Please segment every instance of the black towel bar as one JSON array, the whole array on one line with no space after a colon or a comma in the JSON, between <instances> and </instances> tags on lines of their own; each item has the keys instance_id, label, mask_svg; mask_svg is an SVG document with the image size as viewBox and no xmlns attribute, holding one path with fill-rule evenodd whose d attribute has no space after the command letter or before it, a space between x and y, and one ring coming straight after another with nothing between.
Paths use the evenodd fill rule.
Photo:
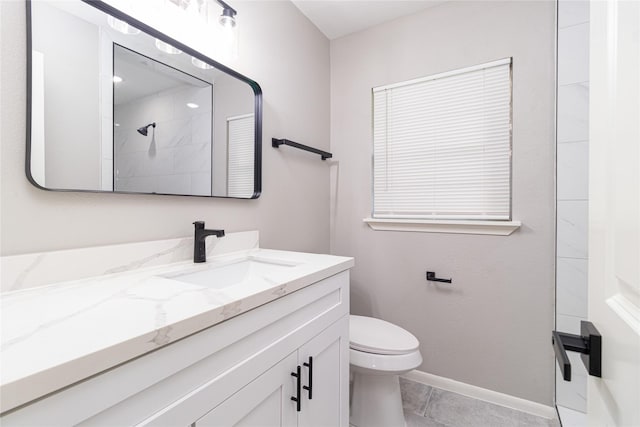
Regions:
<instances>
[{"instance_id":1,"label":"black towel bar","mask_svg":"<svg viewBox=\"0 0 640 427\"><path fill-rule=\"evenodd\" d=\"M332 158L332 153L331 153L311 147L292 141L286 139L282 139L272 138L272 147L278 148L281 145L286 145L306 151L308 151L320 155L322 160L326 160L328 158Z\"/></svg>"}]
</instances>

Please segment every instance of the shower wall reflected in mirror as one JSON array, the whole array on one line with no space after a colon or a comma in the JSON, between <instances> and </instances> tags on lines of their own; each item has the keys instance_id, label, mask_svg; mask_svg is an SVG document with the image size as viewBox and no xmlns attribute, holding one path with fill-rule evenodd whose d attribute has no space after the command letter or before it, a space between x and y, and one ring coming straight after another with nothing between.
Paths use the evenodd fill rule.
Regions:
<instances>
[{"instance_id":1,"label":"shower wall reflected in mirror","mask_svg":"<svg viewBox=\"0 0 640 427\"><path fill-rule=\"evenodd\" d=\"M212 195L212 138L213 84L173 68L119 45L114 45L114 98L113 115L114 119L113 150L114 190L150 193Z\"/></svg>"}]
</instances>

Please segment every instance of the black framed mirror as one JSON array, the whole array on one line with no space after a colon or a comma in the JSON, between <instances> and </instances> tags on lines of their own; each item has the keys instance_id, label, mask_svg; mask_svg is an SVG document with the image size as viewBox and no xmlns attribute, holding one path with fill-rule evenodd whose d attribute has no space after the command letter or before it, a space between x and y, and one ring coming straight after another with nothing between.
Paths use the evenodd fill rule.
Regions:
<instances>
[{"instance_id":1,"label":"black framed mirror","mask_svg":"<svg viewBox=\"0 0 640 427\"><path fill-rule=\"evenodd\" d=\"M262 91L258 83L246 77L103 2L94 0L38 1L27 0L27 43L28 97L26 175L32 185L47 190L244 198L258 198L261 190Z\"/></svg>"}]
</instances>

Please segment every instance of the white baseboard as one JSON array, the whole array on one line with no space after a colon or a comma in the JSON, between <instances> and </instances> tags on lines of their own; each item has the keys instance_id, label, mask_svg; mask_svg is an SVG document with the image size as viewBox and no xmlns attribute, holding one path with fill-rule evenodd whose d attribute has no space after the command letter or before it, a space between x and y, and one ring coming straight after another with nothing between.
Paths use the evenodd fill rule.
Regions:
<instances>
[{"instance_id":1,"label":"white baseboard","mask_svg":"<svg viewBox=\"0 0 640 427\"><path fill-rule=\"evenodd\" d=\"M557 419L557 414L555 408L553 407L483 388L475 386L432 374L416 370L413 370L401 377L424 384L463 395L480 400L531 414L549 419Z\"/></svg>"}]
</instances>

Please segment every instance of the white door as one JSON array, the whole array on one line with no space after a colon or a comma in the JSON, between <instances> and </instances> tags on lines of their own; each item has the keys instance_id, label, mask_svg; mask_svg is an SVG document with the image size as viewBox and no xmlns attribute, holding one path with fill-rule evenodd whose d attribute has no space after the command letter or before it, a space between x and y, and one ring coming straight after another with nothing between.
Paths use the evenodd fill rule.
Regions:
<instances>
[{"instance_id":1,"label":"white door","mask_svg":"<svg viewBox=\"0 0 640 427\"><path fill-rule=\"evenodd\" d=\"M588 424L595 426L640 426L640 1L634 0L591 1L590 111L589 302L589 319L602 334L602 378L588 377Z\"/></svg>"},{"instance_id":2,"label":"white door","mask_svg":"<svg viewBox=\"0 0 640 427\"><path fill-rule=\"evenodd\" d=\"M296 404L290 399L296 392L296 379L290 374L296 371L297 363L297 352L294 352L223 402L196 422L195 427L220 427L241 426L282 427L289 426L293 427L297 425L296 413Z\"/></svg>"},{"instance_id":3,"label":"white door","mask_svg":"<svg viewBox=\"0 0 640 427\"><path fill-rule=\"evenodd\" d=\"M301 412L298 413L299 427L310 427L314 426L323 427L347 427L349 415L348 401L349 385L349 317L345 316L301 347L298 352L299 356L298 363L303 366L302 375L304 387Z\"/></svg>"}]
</instances>

